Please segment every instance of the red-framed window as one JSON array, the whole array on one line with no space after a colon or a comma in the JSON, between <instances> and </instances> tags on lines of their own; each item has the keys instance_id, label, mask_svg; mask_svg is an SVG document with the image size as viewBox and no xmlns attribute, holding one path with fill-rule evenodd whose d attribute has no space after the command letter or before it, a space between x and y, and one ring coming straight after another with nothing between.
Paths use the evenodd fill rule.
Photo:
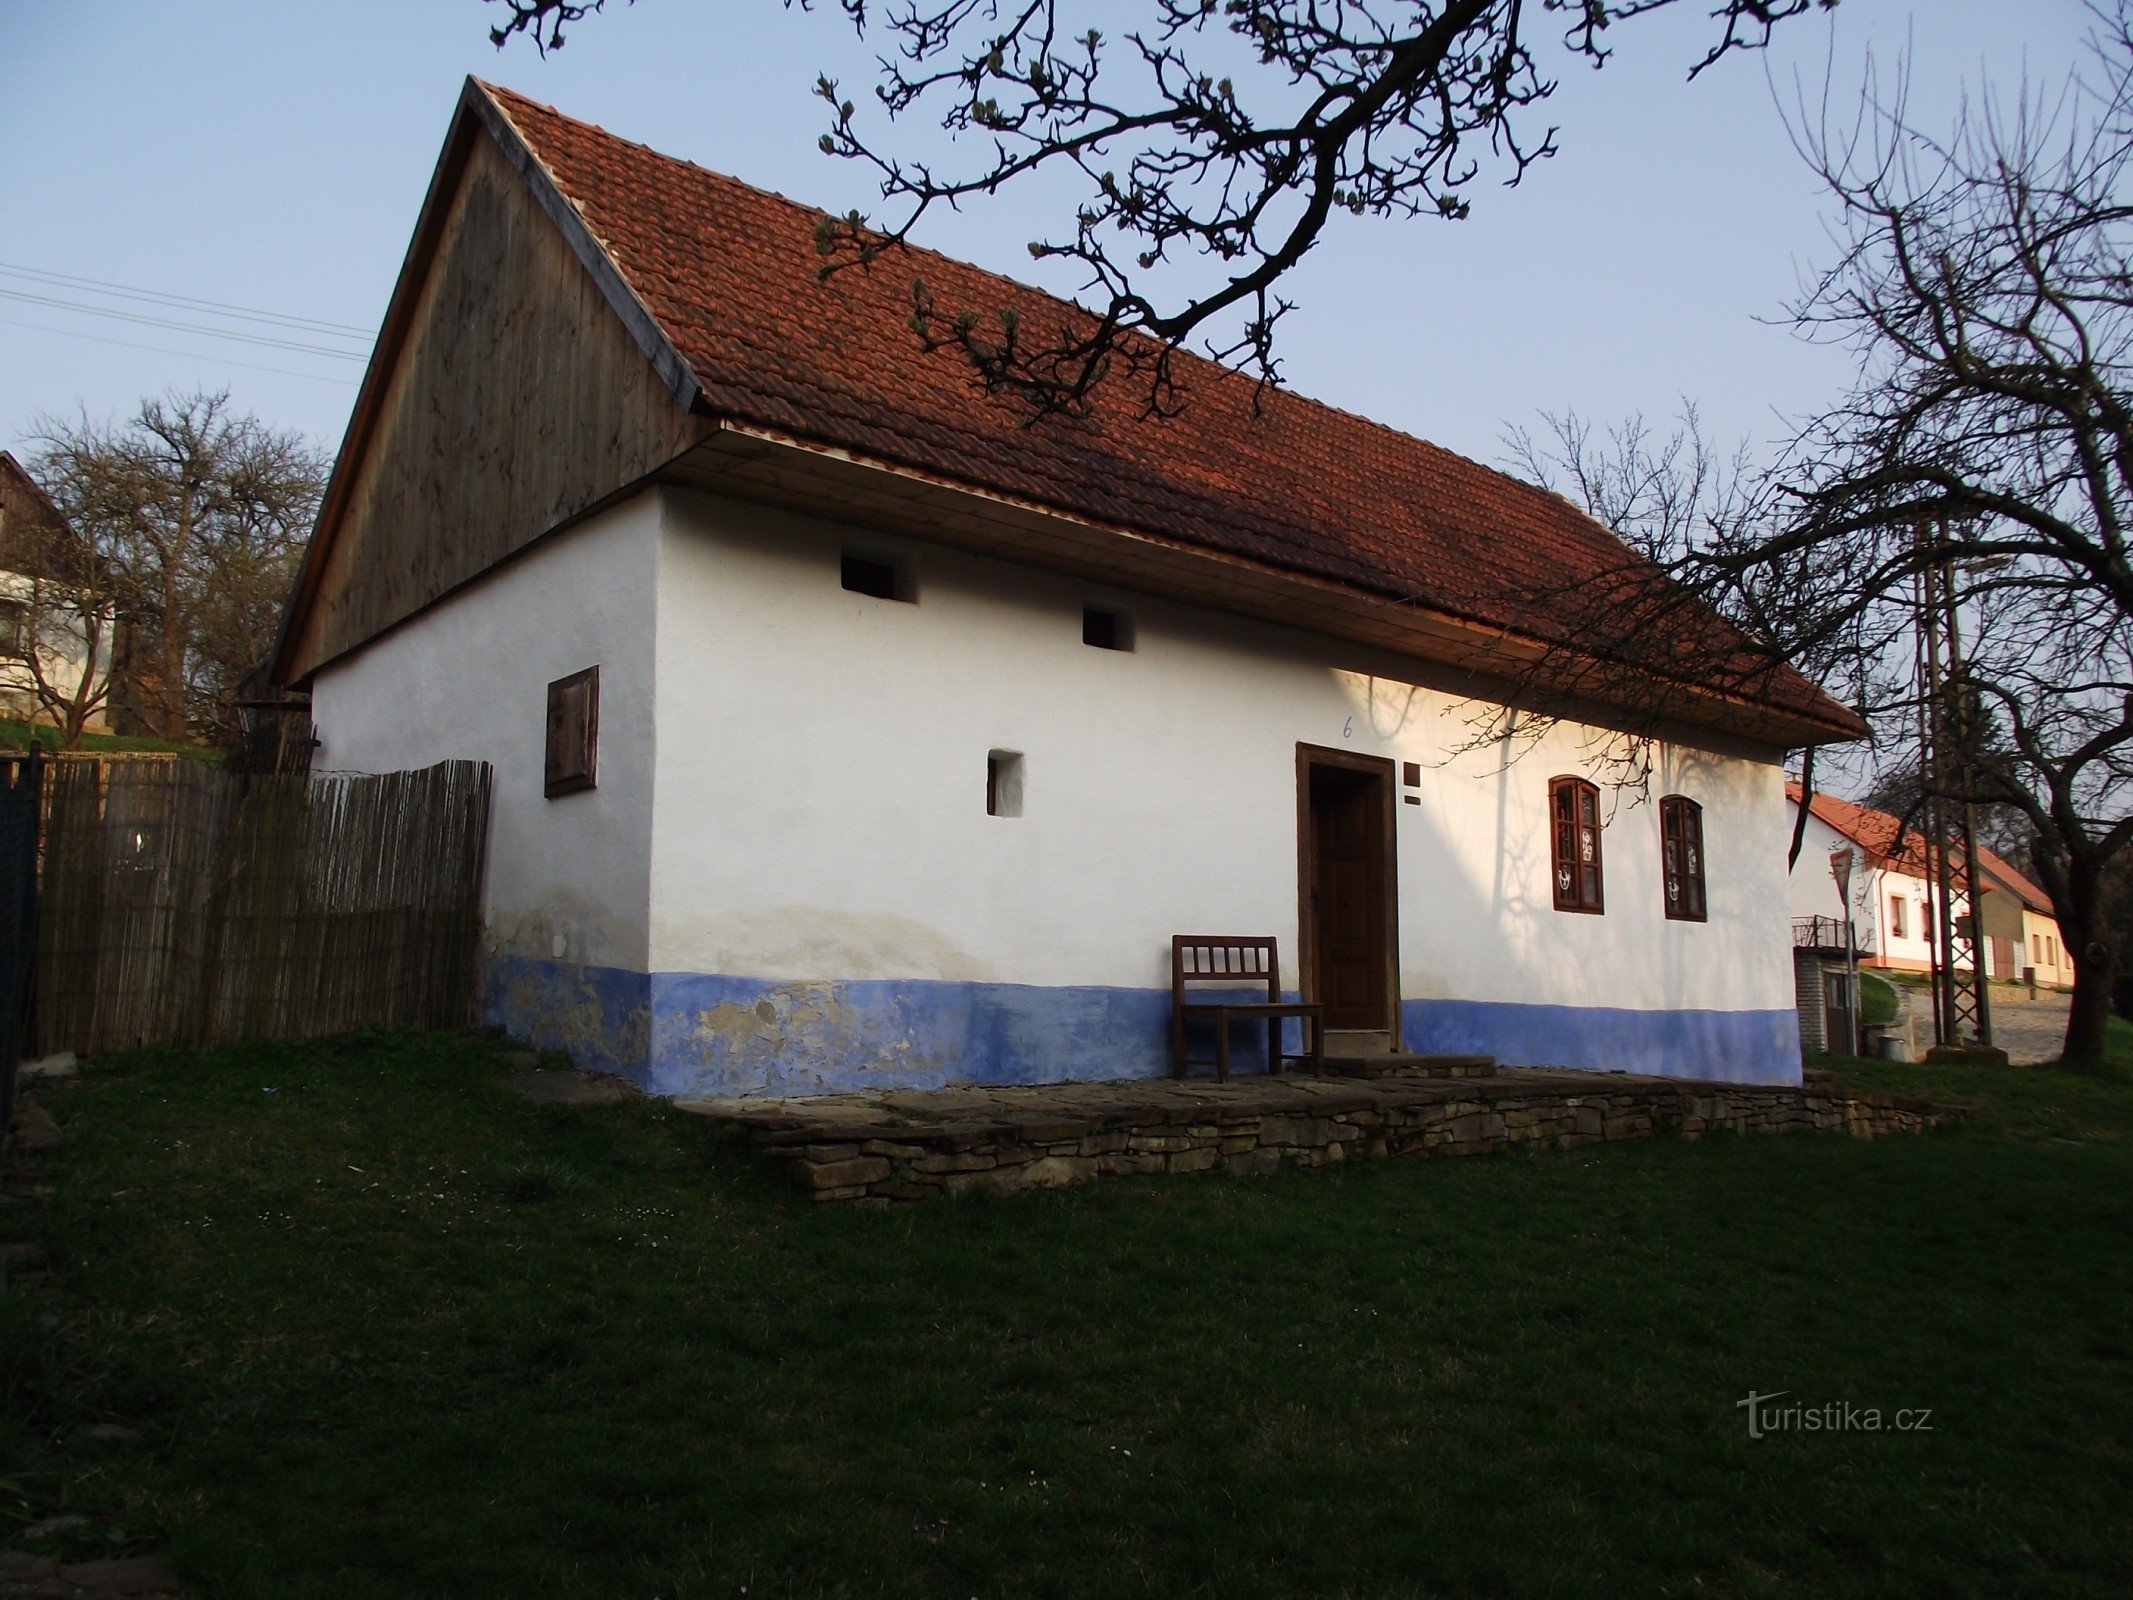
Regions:
<instances>
[{"instance_id":1,"label":"red-framed window","mask_svg":"<svg viewBox=\"0 0 2133 1600\"><path fill-rule=\"evenodd\" d=\"M1604 910L1599 806L1597 787L1581 779L1565 776L1550 780L1550 801L1553 841L1553 889L1556 909L1598 914Z\"/></svg>"},{"instance_id":2,"label":"red-framed window","mask_svg":"<svg viewBox=\"0 0 2133 1600\"><path fill-rule=\"evenodd\" d=\"M1707 920L1705 856L1700 804L1687 797L1676 795L1662 798L1660 808L1665 915L1671 919L1701 921Z\"/></svg>"}]
</instances>

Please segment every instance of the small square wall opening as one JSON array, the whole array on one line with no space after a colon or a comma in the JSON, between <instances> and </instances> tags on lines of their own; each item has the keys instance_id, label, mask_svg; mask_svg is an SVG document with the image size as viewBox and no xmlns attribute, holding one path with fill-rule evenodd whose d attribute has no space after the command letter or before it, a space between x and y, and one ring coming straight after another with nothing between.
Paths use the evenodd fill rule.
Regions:
<instances>
[{"instance_id":1,"label":"small square wall opening","mask_svg":"<svg viewBox=\"0 0 2133 1600\"><path fill-rule=\"evenodd\" d=\"M987 752L986 808L988 816L1019 817L1023 814L1025 761L1022 753L997 749Z\"/></svg>"},{"instance_id":2,"label":"small square wall opening","mask_svg":"<svg viewBox=\"0 0 2133 1600\"><path fill-rule=\"evenodd\" d=\"M1109 650L1130 652L1135 648L1132 618L1125 613L1095 606L1084 606L1083 642L1088 646Z\"/></svg>"},{"instance_id":3,"label":"small square wall opening","mask_svg":"<svg viewBox=\"0 0 2133 1600\"><path fill-rule=\"evenodd\" d=\"M847 550L842 553L840 569L841 586L844 590L879 599L912 602L917 598L908 563L891 556Z\"/></svg>"}]
</instances>

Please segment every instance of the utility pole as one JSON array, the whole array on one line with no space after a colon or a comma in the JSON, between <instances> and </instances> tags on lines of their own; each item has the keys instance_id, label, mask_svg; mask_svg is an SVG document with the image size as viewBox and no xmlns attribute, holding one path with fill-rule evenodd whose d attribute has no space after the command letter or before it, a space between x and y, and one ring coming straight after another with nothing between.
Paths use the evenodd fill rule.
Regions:
<instances>
[{"instance_id":1,"label":"utility pole","mask_svg":"<svg viewBox=\"0 0 2133 1600\"><path fill-rule=\"evenodd\" d=\"M1933 875L1936 900L1933 979L1936 1044L1964 1043L1991 1045L1991 1019L1975 846L1973 733L1964 678L1954 568L1946 559L1921 564L1917 620L1920 636L1921 769L1926 800L1929 870ZM1967 946L1970 979L1966 985L1957 968ZM1959 918L1954 909L1959 897L1968 909Z\"/></svg>"},{"instance_id":2,"label":"utility pole","mask_svg":"<svg viewBox=\"0 0 2133 1600\"><path fill-rule=\"evenodd\" d=\"M1955 569L1944 564L1941 575L1949 669L1947 688L1949 720L1959 769L1959 792L1962 796L1955 815L1967 892L1972 960L1971 982L1976 1043L1989 1047L1992 1043L1986 936L1983 926L1983 886L1977 867L1975 814L1976 766L1974 703L1969 691L1962 653Z\"/></svg>"}]
</instances>

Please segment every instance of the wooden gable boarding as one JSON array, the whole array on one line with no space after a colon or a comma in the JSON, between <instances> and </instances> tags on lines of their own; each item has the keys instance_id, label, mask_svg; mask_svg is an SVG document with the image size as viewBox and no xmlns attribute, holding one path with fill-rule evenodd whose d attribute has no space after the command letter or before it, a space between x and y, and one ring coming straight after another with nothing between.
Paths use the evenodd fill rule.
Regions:
<instances>
[{"instance_id":1,"label":"wooden gable boarding","mask_svg":"<svg viewBox=\"0 0 2133 1600\"><path fill-rule=\"evenodd\" d=\"M559 526L594 509L687 449L705 429L689 411L695 384L644 315L635 329L626 318L634 299L506 121L471 87L460 109L360 397L299 583L311 588L280 651L282 681L295 682L420 610Z\"/></svg>"}]
</instances>

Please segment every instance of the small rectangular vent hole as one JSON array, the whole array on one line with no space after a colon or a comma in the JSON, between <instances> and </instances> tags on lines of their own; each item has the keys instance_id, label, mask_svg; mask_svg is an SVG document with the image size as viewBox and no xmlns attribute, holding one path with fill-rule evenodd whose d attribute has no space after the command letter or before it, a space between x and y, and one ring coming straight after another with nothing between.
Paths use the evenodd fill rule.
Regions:
<instances>
[{"instance_id":1,"label":"small rectangular vent hole","mask_svg":"<svg viewBox=\"0 0 2133 1600\"><path fill-rule=\"evenodd\" d=\"M1087 646L1114 651L1132 651L1134 646L1131 618L1124 614L1094 606L1086 606L1084 610L1083 641Z\"/></svg>"},{"instance_id":2,"label":"small rectangular vent hole","mask_svg":"<svg viewBox=\"0 0 2133 1600\"><path fill-rule=\"evenodd\" d=\"M914 599L910 586L896 562L846 551L841 557L841 585L844 590L879 599L907 601Z\"/></svg>"}]
</instances>

